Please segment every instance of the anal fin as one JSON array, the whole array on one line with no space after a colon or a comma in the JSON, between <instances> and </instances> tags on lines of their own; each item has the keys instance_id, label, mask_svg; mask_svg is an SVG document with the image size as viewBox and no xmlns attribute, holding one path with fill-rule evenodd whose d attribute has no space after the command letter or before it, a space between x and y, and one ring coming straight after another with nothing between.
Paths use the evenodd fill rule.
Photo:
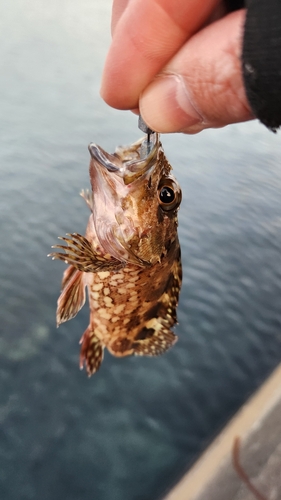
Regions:
<instances>
[{"instance_id":1,"label":"anal fin","mask_svg":"<svg viewBox=\"0 0 281 500\"><path fill-rule=\"evenodd\" d=\"M85 290L85 285L83 281L83 272L78 270L73 266L69 266L66 270L63 275L62 284L62 290L57 303L57 311L56 315L57 325L58 326L62 323L71 319L76 316L76 315L83 306L85 302L86 297Z\"/></svg>"},{"instance_id":2,"label":"anal fin","mask_svg":"<svg viewBox=\"0 0 281 500\"><path fill-rule=\"evenodd\" d=\"M162 354L170 348L177 340L177 336L169 329L164 326L160 329L156 330L152 328L148 328L144 327L138 334L140 340L136 340L133 344L134 352L135 355L144 356L157 356Z\"/></svg>"},{"instance_id":3,"label":"anal fin","mask_svg":"<svg viewBox=\"0 0 281 500\"><path fill-rule=\"evenodd\" d=\"M101 364L103 359L103 353L104 349L100 341L94 332L89 325L82 337L80 341L81 346L80 359L80 369L83 369L84 363L89 377L99 370Z\"/></svg>"}]
</instances>

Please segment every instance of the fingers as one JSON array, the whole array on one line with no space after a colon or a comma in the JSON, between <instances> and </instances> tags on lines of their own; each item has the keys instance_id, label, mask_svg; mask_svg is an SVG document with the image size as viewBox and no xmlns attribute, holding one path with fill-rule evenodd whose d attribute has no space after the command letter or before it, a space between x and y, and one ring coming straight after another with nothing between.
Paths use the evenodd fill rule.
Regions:
<instances>
[{"instance_id":1,"label":"fingers","mask_svg":"<svg viewBox=\"0 0 281 500\"><path fill-rule=\"evenodd\" d=\"M138 107L139 95L163 67L179 49L187 39L201 27L208 18L220 0L116 0L113 6L113 41L106 62L102 82L101 95L108 104L119 109L130 109Z\"/></svg>"},{"instance_id":2,"label":"fingers","mask_svg":"<svg viewBox=\"0 0 281 500\"><path fill-rule=\"evenodd\" d=\"M126 8L130 0L114 0L113 2L112 11L111 26L111 30L112 36L113 36L115 29L116 26L118 22Z\"/></svg>"},{"instance_id":3,"label":"fingers","mask_svg":"<svg viewBox=\"0 0 281 500\"><path fill-rule=\"evenodd\" d=\"M240 61L242 46L242 40L245 12L241 10L231 14L205 28L193 36L181 49L147 88L142 92L139 105L142 116L149 127L160 132L178 132L195 133L205 128L214 127L221 127L228 124L247 120L253 118L246 97L243 84Z\"/></svg>"}]
</instances>

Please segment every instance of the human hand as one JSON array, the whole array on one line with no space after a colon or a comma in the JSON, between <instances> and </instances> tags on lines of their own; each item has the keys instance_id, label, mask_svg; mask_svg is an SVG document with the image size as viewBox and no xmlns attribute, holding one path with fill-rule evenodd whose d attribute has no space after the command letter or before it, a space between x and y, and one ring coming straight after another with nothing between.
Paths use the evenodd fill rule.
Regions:
<instances>
[{"instance_id":1,"label":"human hand","mask_svg":"<svg viewBox=\"0 0 281 500\"><path fill-rule=\"evenodd\" d=\"M245 9L228 14L224 12L222 5L218 0L131 0L114 0L113 6L112 25L113 40L107 58L104 70L101 92L102 97L109 105L118 109L139 109L144 120L151 129L161 132L174 132L195 133L209 127L221 127L228 124L248 120L253 117L244 89L241 66L242 39L245 16Z\"/></svg>"}]
</instances>

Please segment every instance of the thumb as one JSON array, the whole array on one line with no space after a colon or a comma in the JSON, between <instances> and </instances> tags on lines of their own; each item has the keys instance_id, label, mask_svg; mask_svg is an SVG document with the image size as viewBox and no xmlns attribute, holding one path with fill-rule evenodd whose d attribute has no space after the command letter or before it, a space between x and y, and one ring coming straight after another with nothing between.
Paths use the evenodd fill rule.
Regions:
<instances>
[{"instance_id":1,"label":"thumb","mask_svg":"<svg viewBox=\"0 0 281 500\"><path fill-rule=\"evenodd\" d=\"M243 29L245 18L245 10L235 12L208 26L193 36L170 61L141 95L139 104L142 117L151 129L161 132L174 132L195 133L209 127L222 127L228 124L249 120L253 117L244 89L241 66L241 60Z\"/></svg>"}]
</instances>

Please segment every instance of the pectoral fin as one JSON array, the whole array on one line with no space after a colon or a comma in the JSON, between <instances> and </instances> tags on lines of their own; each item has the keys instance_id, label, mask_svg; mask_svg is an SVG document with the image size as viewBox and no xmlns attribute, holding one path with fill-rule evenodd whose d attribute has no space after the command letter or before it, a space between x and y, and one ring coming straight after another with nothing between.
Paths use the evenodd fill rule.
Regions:
<instances>
[{"instance_id":1,"label":"pectoral fin","mask_svg":"<svg viewBox=\"0 0 281 500\"><path fill-rule=\"evenodd\" d=\"M57 315L56 313L57 326L64 322L69 320L76 316L76 315L83 306L85 302L86 297L85 290L85 285L83 281L83 272L76 269L71 264L64 273L62 283L62 290L57 303Z\"/></svg>"},{"instance_id":2,"label":"pectoral fin","mask_svg":"<svg viewBox=\"0 0 281 500\"><path fill-rule=\"evenodd\" d=\"M110 256L103 256L95 252L89 241L83 236L77 233L67 234L68 237L58 237L62 240L67 243L68 246L60 245L55 245L51 248L56 248L64 250L65 253L59 253L55 252L48 255L54 259L52 260L58 259L72 265L77 269L84 272L94 272L112 270L117 270L123 267L125 265L118 260Z\"/></svg>"},{"instance_id":3,"label":"pectoral fin","mask_svg":"<svg viewBox=\"0 0 281 500\"><path fill-rule=\"evenodd\" d=\"M76 272L77 271L75 267L71 265L70 267L69 265L63 273L63 276L61 286L61 293L63 290L66 286L68 282L69 282Z\"/></svg>"},{"instance_id":4,"label":"pectoral fin","mask_svg":"<svg viewBox=\"0 0 281 500\"><path fill-rule=\"evenodd\" d=\"M144 356L157 356L162 354L172 346L177 340L177 336L169 329L164 326L160 329L149 328L145 327L138 333L137 338L140 338L140 340L136 340L133 344L134 352L135 355Z\"/></svg>"},{"instance_id":5,"label":"pectoral fin","mask_svg":"<svg viewBox=\"0 0 281 500\"><path fill-rule=\"evenodd\" d=\"M103 353L104 349L100 341L94 332L89 325L82 337L80 341L81 346L80 359L80 369L83 369L84 363L89 377L95 373L100 367L101 363L103 359Z\"/></svg>"}]
</instances>

